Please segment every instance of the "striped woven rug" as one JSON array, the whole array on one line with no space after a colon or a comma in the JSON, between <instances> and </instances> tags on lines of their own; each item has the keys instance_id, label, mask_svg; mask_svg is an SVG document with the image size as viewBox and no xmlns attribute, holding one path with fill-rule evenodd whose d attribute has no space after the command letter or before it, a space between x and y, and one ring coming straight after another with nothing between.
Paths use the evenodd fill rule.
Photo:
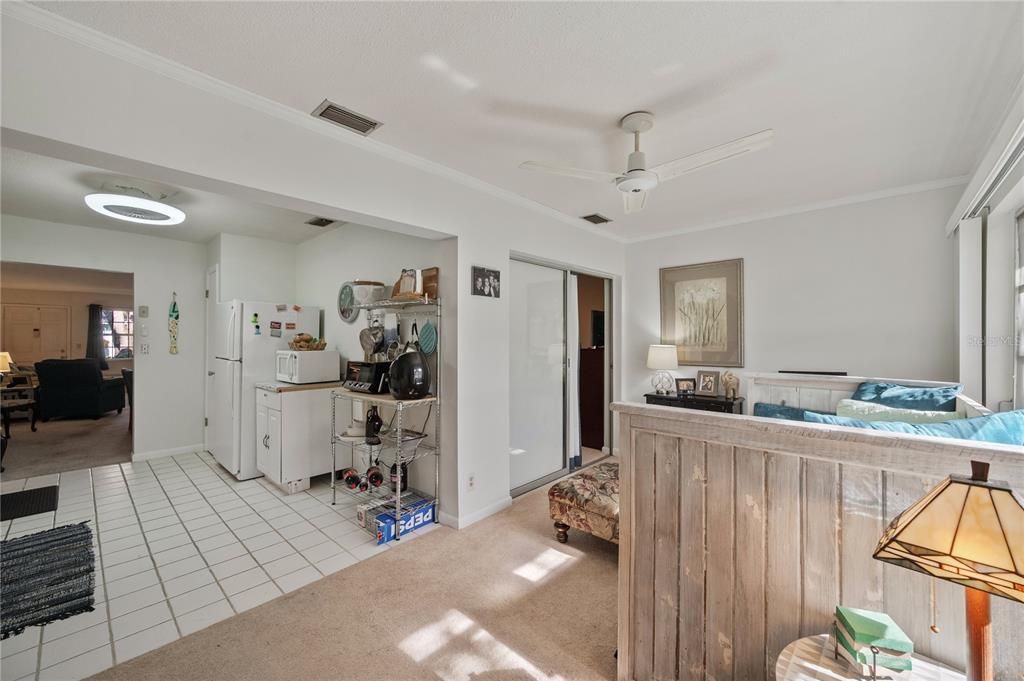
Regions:
<instances>
[{"instance_id":1,"label":"striped woven rug","mask_svg":"<svg viewBox=\"0 0 1024 681\"><path fill-rule=\"evenodd\" d=\"M21 633L27 626L42 625L93 610L95 576L91 529L84 523L64 526L5 541L0 544L0 640Z\"/></svg>"}]
</instances>

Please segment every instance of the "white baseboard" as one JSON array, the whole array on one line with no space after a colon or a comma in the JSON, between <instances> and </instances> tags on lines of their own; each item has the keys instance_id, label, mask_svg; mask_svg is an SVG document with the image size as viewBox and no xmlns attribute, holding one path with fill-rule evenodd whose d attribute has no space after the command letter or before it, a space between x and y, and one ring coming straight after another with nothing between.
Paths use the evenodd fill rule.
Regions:
<instances>
[{"instance_id":1,"label":"white baseboard","mask_svg":"<svg viewBox=\"0 0 1024 681\"><path fill-rule=\"evenodd\" d=\"M174 448L159 450L153 450L145 452L133 452L132 457L133 462L147 461L158 458L173 456L180 454L192 453L205 451L205 446L201 443L192 445Z\"/></svg>"},{"instance_id":2,"label":"white baseboard","mask_svg":"<svg viewBox=\"0 0 1024 681\"><path fill-rule=\"evenodd\" d=\"M449 514L443 513L438 516L444 524L457 529L463 529L483 519L501 511L511 506L512 500L512 496L506 496L484 508L465 516L455 517Z\"/></svg>"},{"instance_id":3,"label":"white baseboard","mask_svg":"<svg viewBox=\"0 0 1024 681\"><path fill-rule=\"evenodd\" d=\"M607 455L611 453L611 449L607 446L603 446L601 450L605 455Z\"/></svg>"}]
</instances>

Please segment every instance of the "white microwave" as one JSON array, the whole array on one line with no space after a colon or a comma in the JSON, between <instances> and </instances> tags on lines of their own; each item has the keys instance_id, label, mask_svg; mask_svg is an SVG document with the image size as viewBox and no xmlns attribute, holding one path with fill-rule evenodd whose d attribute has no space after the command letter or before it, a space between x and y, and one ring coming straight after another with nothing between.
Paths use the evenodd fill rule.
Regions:
<instances>
[{"instance_id":1,"label":"white microwave","mask_svg":"<svg viewBox=\"0 0 1024 681\"><path fill-rule=\"evenodd\" d=\"M298 384L340 381L340 354L336 351L297 351L287 350L276 352L276 380L283 382Z\"/></svg>"}]
</instances>

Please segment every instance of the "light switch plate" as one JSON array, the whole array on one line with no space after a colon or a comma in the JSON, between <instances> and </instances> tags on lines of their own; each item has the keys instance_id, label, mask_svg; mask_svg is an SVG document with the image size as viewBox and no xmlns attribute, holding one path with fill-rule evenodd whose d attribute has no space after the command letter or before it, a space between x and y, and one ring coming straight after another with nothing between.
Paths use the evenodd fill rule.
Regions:
<instances>
[{"instance_id":1,"label":"light switch plate","mask_svg":"<svg viewBox=\"0 0 1024 681\"><path fill-rule=\"evenodd\" d=\"M138 316L141 318L148 318L149 313L149 309L148 305L138 305Z\"/></svg>"},{"instance_id":2,"label":"light switch plate","mask_svg":"<svg viewBox=\"0 0 1024 681\"><path fill-rule=\"evenodd\" d=\"M144 355L148 355L150 350L149 344L147 343L142 343L140 346L140 353Z\"/></svg>"}]
</instances>

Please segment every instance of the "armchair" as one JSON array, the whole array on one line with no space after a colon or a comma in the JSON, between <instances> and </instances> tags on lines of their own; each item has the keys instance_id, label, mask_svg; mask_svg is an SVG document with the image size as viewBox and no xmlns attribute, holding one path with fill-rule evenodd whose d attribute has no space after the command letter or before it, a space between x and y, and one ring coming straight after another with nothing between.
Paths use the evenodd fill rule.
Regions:
<instances>
[{"instance_id":1,"label":"armchair","mask_svg":"<svg viewBox=\"0 0 1024 681\"><path fill-rule=\"evenodd\" d=\"M37 394L41 420L45 422L52 418L90 417L96 419L110 411L122 412L125 405L125 389L123 378L103 379L99 360L89 358L69 360L49 359L35 364L39 382Z\"/></svg>"}]
</instances>

